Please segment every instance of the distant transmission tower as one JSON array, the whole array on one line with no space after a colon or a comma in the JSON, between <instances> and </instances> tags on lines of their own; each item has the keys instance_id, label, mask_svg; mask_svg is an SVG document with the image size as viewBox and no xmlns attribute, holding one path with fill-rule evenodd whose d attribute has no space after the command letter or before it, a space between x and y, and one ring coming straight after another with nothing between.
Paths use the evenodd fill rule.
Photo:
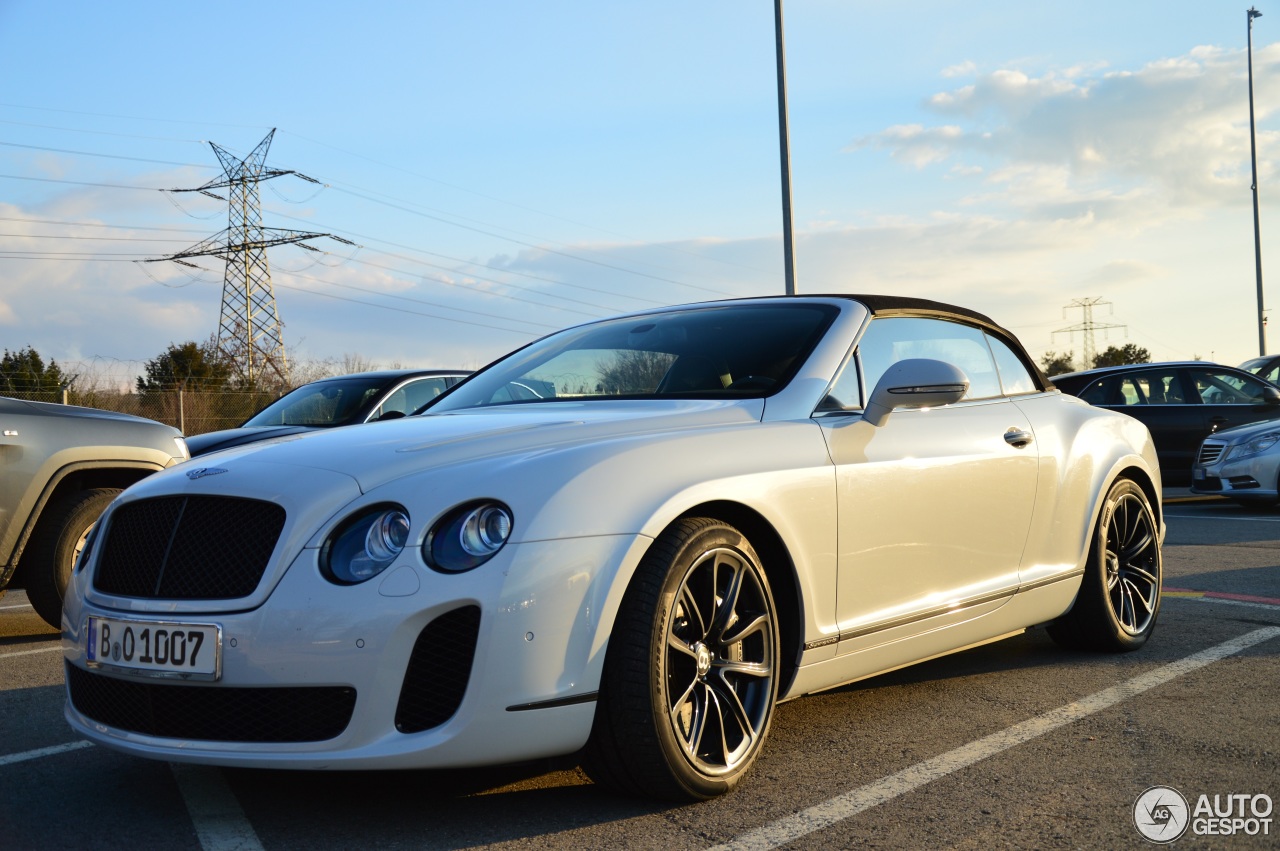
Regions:
<instances>
[{"instance_id":1,"label":"distant transmission tower","mask_svg":"<svg viewBox=\"0 0 1280 851\"><path fill-rule=\"evenodd\" d=\"M195 192L226 201L213 190L229 190L229 228L181 252L157 260L170 260L188 265L186 258L209 256L223 258L225 269L217 344L222 356L234 365L241 378L251 384L270 373L286 385L289 378L282 329L270 275L266 248L325 236L350 245L350 241L328 234L262 227L259 181L290 174L312 183L319 182L295 171L265 168L264 161L276 129L272 130L243 161L215 143L210 142L225 174L195 189L176 189L172 192Z\"/></svg>"},{"instance_id":2,"label":"distant transmission tower","mask_svg":"<svg viewBox=\"0 0 1280 851\"><path fill-rule=\"evenodd\" d=\"M1096 355L1096 350L1094 334L1096 330L1108 330L1116 328L1123 328L1127 330L1127 326L1112 324L1098 324L1093 321L1093 306L1106 304L1110 307L1112 303L1099 298L1076 299L1069 305L1063 308L1064 318L1067 311L1077 308L1082 309L1083 321L1075 325L1052 332L1053 334L1083 332L1084 338L1084 347L1083 362L1080 368L1086 370L1093 368Z\"/></svg>"}]
</instances>

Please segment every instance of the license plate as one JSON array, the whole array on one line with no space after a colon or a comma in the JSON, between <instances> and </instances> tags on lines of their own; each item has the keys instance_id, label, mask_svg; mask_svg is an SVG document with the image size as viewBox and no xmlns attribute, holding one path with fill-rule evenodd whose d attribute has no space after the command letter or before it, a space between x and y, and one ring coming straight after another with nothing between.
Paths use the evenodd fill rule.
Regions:
<instances>
[{"instance_id":1,"label":"license plate","mask_svg":"<svg viewBox=\"0 0 1280 851\"><path fill-rule=\"evenodd\" d=\"M194 680L218 680L221 672L222 627L216 624L124 620L115 618L89 617L87 622L85 651L88 666L150 677L174 678Z\"/></svg>"}]
</instances>

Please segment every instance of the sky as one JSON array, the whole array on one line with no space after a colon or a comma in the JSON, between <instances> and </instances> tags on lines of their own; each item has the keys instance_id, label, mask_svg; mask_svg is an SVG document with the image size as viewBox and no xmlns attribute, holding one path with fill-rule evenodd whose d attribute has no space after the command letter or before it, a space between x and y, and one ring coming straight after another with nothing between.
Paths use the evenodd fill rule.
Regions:
<instances>
[{"instance_id":1,"label":"sky","mask_svg":"<svg viewBox=\"0 0 1280 851\"><path fill-rule=\"evenodd\" d=\"M447 0L363 4L327 2L113 3L0 0L0 299L0 349L32 348L88 382L127 385L172 344L207 340L218 328L224 269L219 259L199 258L195 269L164 260L227 228L228 203L187 191L223 176L210 142L244 157L274 129L266 166L298 172L259 184L264 226L340 236L270 250L271 280L291 362L475 368L559 327L660 305L785 292L773 4L767 0ZM884 293L932 298L979 310L1016 333L1033 356L1085 349L1085 319L1092 318L1096 350L1133 343L1158 360L1197 358L1235 364L1260 353L1251 185L1246 6L1182 0L1074 3L786 0L784 12L797 293ZM1252 54L1264 302L1280 305L1280 12L1260 3Z\"/></svg>"}]
</instances>

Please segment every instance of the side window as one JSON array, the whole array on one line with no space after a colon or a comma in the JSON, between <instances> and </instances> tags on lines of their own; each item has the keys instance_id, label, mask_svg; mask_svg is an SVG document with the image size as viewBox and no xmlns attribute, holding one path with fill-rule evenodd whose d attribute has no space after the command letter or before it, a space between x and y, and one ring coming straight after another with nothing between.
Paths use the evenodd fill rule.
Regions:
<instances>
[{"instance_id":1,"label":"side window","mask_svg":"<svg viewBox=\"0 0 1280 851\"><path fill-rule=\"evenodd\" d=\"M1187 370L1204 404L1244 404L1253 405L1262 404L1265 400L1263 391L1267 384L1259 379L1234 373L1204 368Z\"/></svg>"},{"instance_id":2,"label":"side window","mask_svg":"<svg viewBox=\"0 0 1280 851\"><path fill-rule=\"evenodd\" d=\"M830 391L819 404L817 413L840 411L859 410L864 404L861 393L857 358L849 357L843 366Z\"/></svg>"},{"instance_id":3,"label":"side window","mask_svg":"<svg viewBox=\"0 0 1280 851\"><path fill-rule=\"evenodd\" d=\"M985 335L994 355L1003 392L1007 395L1030 393L1039 391L1036 381L1024 363L1006 342L990 334Z\"/></svg>"},{"instance_id":4,"label":"side window","mask_svg":"<svg viewBox=\"0 0 1280 851\"><path fill-rule=\"evenodd\" d=\"M432 401L448 387L445 377L429 377L416 380L406 385L403 389L405 396L406 404L405 413L410 414Z\"/></svg>"},{"instance_id":5,"label":"side window","mask_svg":"<svg viewBox=\"0 0 1280 851\"><path fill-rule=\"evenodd\" d=\"M915 358L928 358L951 363L963 370L971 384L965 400L1001 396L999 375L984 333L978 328L952 321L928 318L888 317L873 319L858 345L857 355L862 367L865 388L869 394L879 379L891 365L901 360Z\"/></svg>"}]
</instances>

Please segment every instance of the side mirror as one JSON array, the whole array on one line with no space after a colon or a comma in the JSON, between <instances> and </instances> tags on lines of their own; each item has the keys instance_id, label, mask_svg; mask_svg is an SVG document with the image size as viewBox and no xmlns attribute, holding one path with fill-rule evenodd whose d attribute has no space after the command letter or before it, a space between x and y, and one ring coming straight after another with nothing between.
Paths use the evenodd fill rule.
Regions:
<instances>
[{"instance_id":1,"label":"side mirror","mask_svg":"<svg viewBox=\"0 0 1280 851\"><path fill-rule=\"evenodd\" d=\"M905 359L890 366L877 383L864 410L863 419L875 426L882 426L895 408L911 408L932 407L951 404L960 400L968 390L969 380L962 370L952 364L932 359Z\"/></svg>"},{"instance_id":2,"label":"side mirror","mask_svg":"<svg viewBox=\"0 0 1280 851\"><path fill-rule=\"evenodd\" d=\"M1280 405L1280 388L1268 386L1263 388L1262 392L1263 404L1269 406L1275 406Z\"/></svg>"}]
</instances>

